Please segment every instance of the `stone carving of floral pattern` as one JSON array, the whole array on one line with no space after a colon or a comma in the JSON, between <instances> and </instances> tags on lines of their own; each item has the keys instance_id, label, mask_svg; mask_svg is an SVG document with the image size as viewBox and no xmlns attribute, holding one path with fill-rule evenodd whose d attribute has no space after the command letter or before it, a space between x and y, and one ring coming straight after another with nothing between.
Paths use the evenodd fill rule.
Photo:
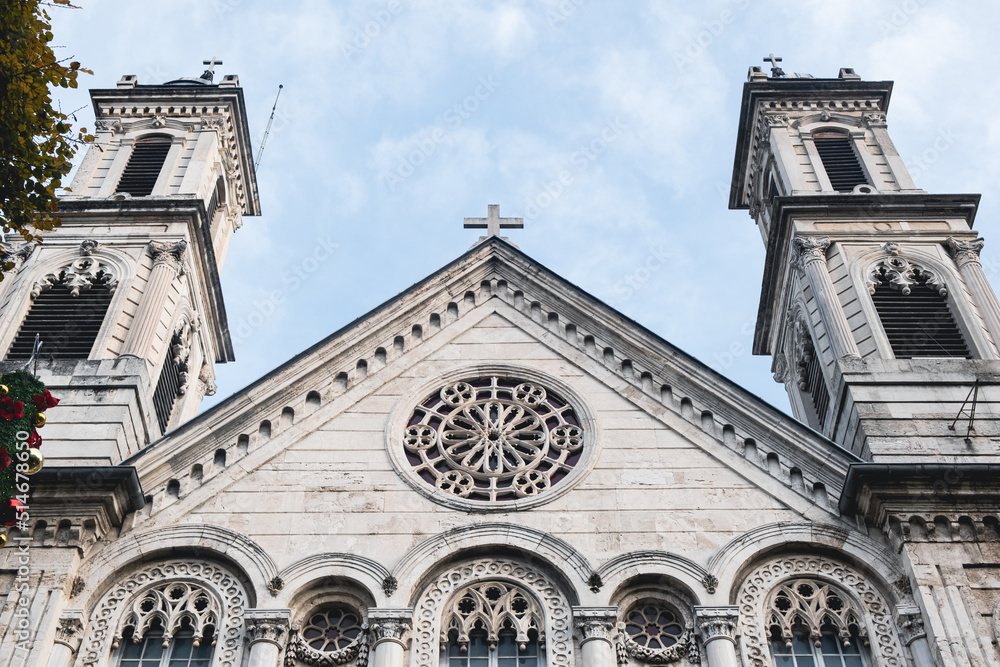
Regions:
<instances>
[{"instance_id":1,"label":"stone carving of floral pattern","mask_svg":"<svg viewBox=\"0 0 1000 667\"><path fill-rule=\"evenodd\" d=\"M484 501L501 501L535 496L544 492L568 474L581 457L584 441L583 430L572 406L537 383L493 377L450 383L417 406L404 432L403 445L409 462L419 476L445 493L462 498Z\"/></svg>"},{"instance_id":2,"label":"stone carving of floral pattern","mask_svg":"<svg viewBox=\"0 0 1000 667\"><path fill-rule=\"evenodd\" d=\"M356 661L357 667L367 667L369 654L368 625L363 623L359 615L351 610L341 606L333 606L313 613L301 629L293 628L286 651L284 663L287 667L293 667L296 660L319 667L330 667Z\"/></svg>"},{"instance_id":3,"label":"stone carving of floral pattern","mask_svg":"<svg viewBox=\"0 0 1000 667\"><path fill-rule=\"evenodd\" d=\"M535 630L540 643L544 643L544 614L532 597L516 587L499 582L488 582L471 585L453 598L445 610L445 620L442 624L440 641L442 646L449 644L449 636L452 631L457 632L457 642L463 651L467 650L470 632L478 626L487 632L487 642L492 650L498 645L500 631L508 627L516 632L515 640L522 648L530 641L528 631Z\"/></svg>"},{"instance_id":4,"label":"stone carving of floral pattern","mask_svg":"<svg viewBox=\"0 0 1000 667\"><path fill-rule=\"evenodd\" d=\"M97 667L112 648L112 637L119 637L129 617L129 600L142 599L147 589L168 589L172 583L183 583L193 590L195 586L211 592L208 598L217 600L219 619L216 624L217 648L212 664L221 667L237 667L239 654L244 632L243 614L247 606L246 595L241 584L230 572L212 563L175 560L147 566L117 580L99 602L90 617L86 636L81 649L80 665L84 667Z\"/></svg>"},{"instance_id":5,"label":"stone carving of floral pattern","mask_svg":"<svg viewBox=\"0 0 1000 667\"><path fill-rule=\"evenodd\" d=\"M465 586L482 582L515 584L540 601L544 622L539 626L545 630L545 642L539 644L546 649L548 666L567 667L574 664L573 655L570 605L558 586L544 574L528 565L505 559L482 559L458 565L442 572L426 586L414 610L414 642L412 666L438 665L441 633L440 627L447 601Z\"/></svg>"},{"instance_id":6,"label":"stone carving of floral pattern","mask_svg":"<svg viewBox=\"0 0 1000 667\"><path fill-rule=\"evenodd\" d=\"M866 280L869 292L874 295L877 285L886 282L894 289L901 291L903 295L909 295L914 284L921 281L936 291L941 296L947 296L947 288L943 280L936 273L897 255L891 255L875 265L868 273Z\"/></svg>"},{"instance_id":7,"label":"stone carving of floral pattern","mask_svg":"<svg viewBox=\"0 0 1000 667\"><path fill-rule=\"evenodd\" d=\"M863 574L846 564L829 558L808 556L789 556L767 562L750 572L744 580L737 599L740 609L740 629L743 664L747 667L768 667L771 663L769 653L766 622L769 612L766 606L776 588L790 579L807 578L815 581L832 583L851 596L851 601L865 618L860 627L867 632L873 657L873 663L882 667L904 667L905 663L895 630L891 610L879 591Z\"/></svg>"},{"instance_id":8,"label":"stone carving of floral pattern","mask_svg":"<svg viewBox=\"0 0 1000 667\"><path fill-rule=\"evenodd\" d=\"M210 638L214 644L221 614L219 602L216 597L199 585L183 581L165 583L146 590L142 596L134 598L128 606L126 615L113 641L112 648L116 648L128 632L133 642L138 643L149 629L155 625L162 626L165 641L169 641L185 622L189 623L194 635L194 645L198 646L207 628L212 627L213 634Z\"/></svg>"},{"instance_id":9,"label":"stone carving of floral pattern","mask_svg":"<svg viewBox=\"0 0 1000 667\"><path fill-rule=\"evenodd\" d=\"M112 293L118 285L118 279L111 267L101 262L97 258L86 256L75 260L55 272L47 274L32 286L30 294L32 298L58 284L67 286L74 297L78 297L82 290L88 290L95 286L106 286Z\"/></svg>"},{"instance_id":10,"label":"stone carving of floral pattern","mask_svg":"<svg viewBox=\"0 0 1000 667\"><path fill-rule=\"evenodd\" d=\"M619 664L624 664L631 658L650 664L661 665L676 662L686 657L692 663L700 662L699 649L691 627L684 627L682 619L667 607L646 602L636 606L627 613L624 621L619 623L616 645L616 651Z\"/></svg>"},{"instance_id":11,"label":"stone carving of floral pattern","mask_svg":"<svg viewBox=\"0 0 1000 667\"><path fill-rule=\"evenodd\" d=\"M822 628L826 623L834 628L842 642L848 645L852 638L852 628L856 629L861 640L867 642L867 632L861 614L850 599L839 592L832 584L819 580L804 578L784 582L772 592L768 606L767 628L778 627L788 649L792 646L792 626L801 622L809 631L810 637L815 643L820 641Z\"/></svg>"},{"instance_id":12,"label":"stone carving of floral pattern","mask_svg":"<svg viewBox=\"0 0 1000 667\"><path fill-rule=\"evenodd\" d=\"M0 263L11 266L9 270L17 270L29 256L37 245L35 241L28 241L15 248L12 244L9 244L0 242Z\"/></svg>"},{"instance_id":13,"label":"stone carving of floral pattern","mask_svg":"<svg viewBox=\"0 0 1000 667\"><path fill-rule=\"evenodd\" d=\"M178 394L183 396L186 392L189 373L188 361L190 357L192 342L192 327L190 321L185 321L178 329L171 338L170 353L172 362L178 367L179 383Z\"/></svg>"},{"instance_id":14,"label":"stone carving of floral pattern","mask_svg":"<svg viewBox=\"0 0 1000 667\"><path fill-rule=\"evenodd\" d=\"M961 240L950 237L947 240L947 245L953 257L960 266L968 262L980 262L980 253L985 243L983 239L965 240Z\"/></svg>"}]
</instances>

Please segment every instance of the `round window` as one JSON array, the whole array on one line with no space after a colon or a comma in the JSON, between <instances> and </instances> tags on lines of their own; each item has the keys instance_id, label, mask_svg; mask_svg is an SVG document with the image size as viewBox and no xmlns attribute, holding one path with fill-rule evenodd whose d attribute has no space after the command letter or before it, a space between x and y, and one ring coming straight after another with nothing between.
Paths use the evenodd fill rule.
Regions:
<instances>
[{"instance_id":1,"label":"round window","mask_svg":"<svg viewBox=\"0 0 1000 667\"><path fill-rule=\"evenodd\" d=\"M581 459L584 437L581 421L570 404L538 382L496 376L475 378L447 384L416 406L404 429L402 446L408 462L419 477L444 493L470 500L490 502L512 501L543 494L567 476Z\"/></svg>"}]
</instances>

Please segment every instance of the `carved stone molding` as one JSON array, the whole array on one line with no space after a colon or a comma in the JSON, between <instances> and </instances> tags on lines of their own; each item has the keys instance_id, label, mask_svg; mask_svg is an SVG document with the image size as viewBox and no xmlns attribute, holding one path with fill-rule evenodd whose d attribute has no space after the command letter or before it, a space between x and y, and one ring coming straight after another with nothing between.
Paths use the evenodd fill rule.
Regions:
<instances>
[{"instance_id":1,"label":"carved stone molding","mask_svg":"<svg viewBox=\"0 0 1000 667\"><path fill-rule=\"evenodd\" d=\"M414 610L414 665L436 665L439 661L440 620L447 602L467 585L477 582L496 581L513 583L524 589L540 601L544 613L546 664L551 666L568 667L574 664L570 607L559 586L540 570L528 564L504 558L484 558L455 565L438 573L425 587Z\"/></svg>"},{"instance_id":2,"label":"carved stone molding","mask_svg":"<svg viewBox=\"0 0 1000 667\"><path fill-rule=\"evenodd\" d=\"M268 582L267 586L268 590L273 597L276 597L281 590L282 590L284 586L284 582L279 576L275 576Z\"/></svg>"},{"instance_id":3,"label":"carved stone molding","mask_svg":"<svg viewBox=\"0 0 1000 667\"><path fill-rule=\"evenodd\" d=\"M780 384L783 384L789 380L787 359L784 353L779 352L774 358L773 369L773 377L774 381Z\"/></svg>"},{"instance_id":4,"label":"carved stone molding","mask_svg":"<svg viewBox=\"0 0 1000 667\"><path fill-rule=\"evenodd\" d=\"M703 586L709 594L715 594L719 581L717 577L710 573L703 576L701 582Z\"/></svg>"},{"instance_id":5,"label":"carved stone molding","mask_svg":"<svg viewBox=\"0 0 1000 667\"><path fill-rule=\"evenodd\" d=\"M105 286L113 293L118 285L118 278L113 268L94 257L81 257L60 268L55 272L47 274L33 285L30 292L31 298L36 298L41 292L49 289L55 285L66 285L74 297L79 296L81 291L88 290L95 286Z\"/></svg>"},{"instance_id":6,"label":"carved stone molding","mask_svg":"<svg viewBox=\"0 0 1000 667\"><path fill-rule=\"evenodd\" d=\"M203 395L212 396L217 392L217 386L215 382L215 374L213 366L207 363L203 363L198 378Z\"/></svg>"},{"instance_id":7,"label":"carved stone molding","mask_svg":"<svg viewBox=\"0 0 1000 667\"><path fill-rule=\"evenodd\" d=\"M971 262L980 263L980 253L984 245L985 241L981 238L973 240L959 240L952 237L947 238L947 245L953 258L960 267Z\"/></svg>"},{"instance_id":8,"label":"carved stone molding","mask_svg":"<svg viewBox=\"0 0 1000 667\"><path fill-rule=\"evenodd\" d=\"M935 272L925 268L918 264L912 263L902 256L895 254L887 257L873 266L866 274L866 283L870 293L874 294L877 286L885 281L894 289L898 290L904 295L909 295L914 284L921 281L936 291L942 297L947 295L947 288L942 278Z\"/></svg>"},{"instance_id":9,"label":"carved stone molding","mask_svg":"<svg viewBox=\"0 0 1000 667\"><path fill-rule=\"evenodd\" d=\"M718 606L714 607L698 606L695 609L695 622L704 645L716 639L724 639L735 643L735 636L741 610L736 606Z\"/></svg>"},{"instance_id":10,"label":"carved stone molding","mask_svg":"<svg viewBox=\"0 0 1000 667\"><path fill-rule=\"evenodd\" d=\"M772 114L764 114L763 118L766 126L770 128L779 127L787 127L789 123L789 118L787 114L780 113Z\"/></svg>"},{"instance_id":11,"label":"carved stone molding","mask_svg":"<svg viewBox=\"0 0 1000 667\"><path fill-rule=\"evenodd\" d=\"M186 240L181 240L174 242L150 241L149 246L149 251L153 258L153 266L164 264L175 270L177 275L180 275L182 270L182 258L188 244Z\"/></svg>"},{"instance_id":12,"label":"carved stone molding","mask_svg":"<svg viewBox=\"0 0 1000 667\"><path fill-rule=\"evenodd\" d=\"M916 605L900 605L896 607L896 617L900 638L904 645L909 646L914 641L927 636L921 611Z\"/></svg>"},{"instance_id":13,"label":"carved stone molding","mask_svg":"<svg viewBox=\"0 0 1000 667\"><path fill-rule=\"evenodd\" d=\"M56 634L55 642L67 646L75 655L81 644L85 618L82 610L76 609L71 610L66 610L59 619Z\"/></svg>"},{"instance_id":14,"label":"carved stone molding","mask_svg":"<svg viewBox=\"0 0 1000 667\"><path fill-rule=\"evenodd\" d=\"M408 634L411 628L411 621L413 614L413 608L381 609L369 609L368 616L369 633L372 650L381 642L390 641L400 644L405 649L408 643Z\"/></svg>"},{"instance_id":15,"label":"carved stone molding","mask_svg":"<svg viewBox=\"0 0 1000 667\"><path fill-rule=\"evenodd\" d=\"M577 606L572 608L574 623L581 636L581 644L597 639L613 644L617 636L617 623L618 607L581 607Z\"/></svg>"},{"instance_id":16,"label":"carved stone molding","mask_svg":"<svg viewBox=\"0 0 1000 667\"><path fill-rule=\"evenodd\" d=\"M80 245L80 251L82 256L88 257L92 255L96 249L100 246L100 241L93 239L87 239L82 241Z\"/></svg>"},{"instance_id":17,"label":"carved stone molding","mask_svg":"<svg viewBox=\"0 0 1000 667\"><path fill-rule=\"evenodd\" d=\"M886 114L878 112L873 113L868 113L864 115L864 118L869 127L887 127L887 121Z\"/></svg>"},{"instance_id":18,"label":"carved stone molding","mask_svg":"<svg viewBox=\"0 0 1000 667\"><path fill-rule=\"evenodd\" d=\"M29 241L16 247L10 244L0 242L0 263L13 265L10 270L16 272L31 254L37 245L35 241Z\"/></svg>"},{"instance_id":19,"label":"carved stone molding","mask_svg":"<svg viewBox=\"0 0 1000 667\"><path fill-rule=\"evenodd\" d=\"M189 624L194 634L194 645L198 646L206 630L213 627L213 634L209 639L215 643L221 616L221 606L218 597L200 585L185 581L167 581L145 590L143 595L133 598L126 608L128 612L114 637L112 647L116 648L128 633L134 643L140 641L151 627L160 626L168 638L181 629L184 624Z\"/></svg>"},{"instance_id":20,"label":"carved stone molding","mask_svg":"<svg viewBox=\"0 0 1000 667\"><path fill-rule=\"evenodd\" d=\"M259 642L265 642L273 644L280 649L284 646L289 627L290 609L247 609L244 615L244 619L246 627L246 636L249 645Z\"/></svg>"},{"instance_id":21,"label":"carved stone molding","mask_svg":"<svg viewBox=\"0 0 1000 667\"><path fill-rule=\"evenodd\" d=\"M297 661L318 667L331 667L335 665L342 665L354 661L356 667L367 667L369 658L369 624L360 622L361 614L349 608L338 606L315 611L309 614L309 622L303 629L298 622L292 627L284 661L285 667L294 667ZM329 637L324 630L331 627L336 627L343 631L337 637ZM323 624L323 628L315 626L317 622Z\"/></svg>"},{"instance_id":22,"label":"carved stone molding","mask_svg":"<svg viewBox=\"0 0 1000 667\"><path fill-rule=\"evenodd\" d=\"M398 580L392 574L385 576L382 582L382 588L384 592L387 597L391 596L396 590L398 586Z\"/></svg>"},{"instance_id":23,"label":"carved stone molding","mask_svg":"<svg viewBox=\"0 0 1000 667\"><path fill-rule=\"evenodd\" d=\"M822 261L825 266L826 260L826 252L830 244L830 239L826 237L800 236L793 239L793 256L792 263L795 268L802 270L807 263L814 261Z\"/></svg>"},{"instance_id":24,"label":"carved stone molding","mask_svg":"<svg viewBox=\"0 0 1000 667\"><path fill-rule=\"evenodd\" d=\"M143 567L117 576L113 584L100 600L90 616L79 663L82 667L95 667L102 663L111 650L112 639L129 619L130 602L137 601L150 591L174 583L196 586L205 591L216 601L219 617L215 632L219 638L212 664L221 667L236 667L243 636L245 631L243 617L247 604L247 597L238 579L227 570L213 563L187 560L172 560Z\"/></svg>"},{"instance_id":25,"label":"carved stone molding","mask_svg":"<svg viewBox=\"0 0 1000 667\"><path fill-rule=\"evenodd\" d=\"M95 126L98 131L105 131L113 133L111 134L123 133L124 131L123 125L121 120L116 118L111 118L109 119L99 119L95 121Z\"/></svg>"},{"instance_id":26,"label":"carved stone molding","mask_svg":"<svg viewBox=\"0 0 1000 667\"><path fill-rule=\"evenodd\" d=\"M767 631L764 621L767 615L765 607L770 596L778 585L791 579L804 577L833 583L848 595L862 614L873 655L872 662L883 667L903 667L902 649L895 631L892 611L877 588L860 572L847 564L827 557L791 555L763 562L747 574L740 588L737 600L739 607L739 630L743 666L748 667L766 667L770 664Z\"/></svg>"}]
</instances>

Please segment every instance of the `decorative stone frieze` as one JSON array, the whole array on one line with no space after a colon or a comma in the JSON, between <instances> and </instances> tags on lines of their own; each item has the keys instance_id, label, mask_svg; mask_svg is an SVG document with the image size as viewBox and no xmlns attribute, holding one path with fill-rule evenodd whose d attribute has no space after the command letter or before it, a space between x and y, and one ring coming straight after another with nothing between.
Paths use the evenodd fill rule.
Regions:
<instances>
[{"instance_id":1,"label":"decorative stone frieze","mask_svg":"<svg viewBox=\"0 0 1000 667\"><path fill-rule=\"evenodd\" d=\"M112 293L118 285L118 278L113 268L94 257L81 257L55 271L44 276L32 286L30 293L32 299L36 298L41 292L51 289L54 285L64 285L68 287L72 296L79 296L81 291L88 290L95 286L106 286Z\"/></svg>"}]
</instances>

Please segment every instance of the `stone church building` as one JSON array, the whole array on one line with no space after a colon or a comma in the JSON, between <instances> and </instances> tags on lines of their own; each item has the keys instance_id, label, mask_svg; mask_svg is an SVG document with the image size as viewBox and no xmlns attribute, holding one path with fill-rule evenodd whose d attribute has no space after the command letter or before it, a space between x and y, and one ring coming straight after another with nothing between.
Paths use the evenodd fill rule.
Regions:
<instances>
[{"instance_id":1,"label":"stone church building","mask_svg":"<svg viewBox=\"0 0 1000 667\"><path fill-rule=\"evenodd\" d=\"M90 148L61 207L62 225L37 244L4 247L15 268L0 285L0 345L7 368L26 363L36 332L45 340L37 372L62 401L43 431L46 467L31 479L30 526L10 529L0 557L0 667L289 667L346 665L360 667L929 667L1000 666L1000 456L994 403L1000 366L1000 306L978 260L982 242L973 229L979 195L928 194L914 185L886 130L892 82L863 81L849 68L825 80L751 68L740 109L730 208L749 210L767 248L753 351L772 357L774 377L788 388L794 420L545 268L501 237L498 209L491 207L483 240L453 262L200 415L200 402L214 391L214 366L235 359L219 278L233 234L260 208L243 95L236 75L141 85L133 75L91 93L102 150Z\"/></svg>"}]
</instances>

